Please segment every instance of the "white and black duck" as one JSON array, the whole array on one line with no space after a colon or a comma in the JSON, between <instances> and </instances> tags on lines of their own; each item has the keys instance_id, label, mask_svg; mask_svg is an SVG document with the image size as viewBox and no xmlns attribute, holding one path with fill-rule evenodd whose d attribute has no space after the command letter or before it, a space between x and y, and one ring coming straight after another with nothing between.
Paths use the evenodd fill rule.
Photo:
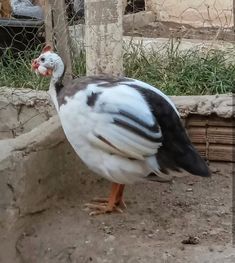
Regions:
<instances>
[{"instance_id":1,"label":"white and black duck","mask_svg":"<svg viewBox=\"0 0 235 263\"><path fill-rule=\"evenodd\" d=\"M192 174L205 177L210 175L209 168L193 146L181 122L179 114L171 100L158 89L146 83L135 79L106 76L93 76L74 79L67 85L63 85L64 64L61 58L54 52L50 46L46 46L41 55L32 61L32 67L35 72L43 76L51 76L49 92L57 110L65 133L68 140L78 155L91 170L113 182L110 198L97 200L98 202L86 205L94 211L90 214L97 214L115 211L121 211L120 207L126 206L123 200L124 185L146 180L157 181L164 181L164 175L171 171L179 171L184 170Z\"/></svg>"}]
</instances>

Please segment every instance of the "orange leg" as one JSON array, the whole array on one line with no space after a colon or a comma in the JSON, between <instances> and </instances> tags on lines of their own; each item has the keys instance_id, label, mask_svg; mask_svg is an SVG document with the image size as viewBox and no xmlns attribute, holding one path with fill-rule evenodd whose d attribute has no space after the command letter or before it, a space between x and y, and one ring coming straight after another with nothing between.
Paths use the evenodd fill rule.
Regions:
<instances>
[{"instance_id":1,"label":"orange leg","mask_svg":"<svg viewBox=\"0 0 235 263\"><path fill-rule=\"evenodd\" d=\"M111 193L108 199L106 198L98 198L92 199L96 202L100 202L98 203L91 203L85 204L86 207L93 211L90 212L90 215L96 215L100 214L109 213L116 211L118 212L122 212L122 210L118 207L121 206L125 208L126 208L126 206L123 200L123 196L124 186L126 185L121 184L113 183Z\"/></svg>"},{"instance_id":2,"label":"orange leg","mask_svg":"<svg viewBox=\"0 0 235 263\"><path fill-rule=\"evenodd\" d=\"M123 199L123 194L125 185L124 184L120 184L119 187L118 195L118 199L116 205L121 206L124 208L128 208L127 207Z\"/></svg>"},{"instance_id":3,"label":"orange leg","mask_svg":"<svg viewBox=\"0 0 235 263\"><path fill-rule=\"evenodd\" d=\"M123 193L125 185L123 184L115 184L115 183L111 186L113 187L117 187L114 185L118 185L119 188L118 191L115 204L117 206L124 206L122 207L127 208L125 203L123 199ZM92 199L92 201L102 203L108 203L110 198L109 198L96 198ZM112 193L111 193L110 197L111 197Z\"/></svg>"}]
</instances>

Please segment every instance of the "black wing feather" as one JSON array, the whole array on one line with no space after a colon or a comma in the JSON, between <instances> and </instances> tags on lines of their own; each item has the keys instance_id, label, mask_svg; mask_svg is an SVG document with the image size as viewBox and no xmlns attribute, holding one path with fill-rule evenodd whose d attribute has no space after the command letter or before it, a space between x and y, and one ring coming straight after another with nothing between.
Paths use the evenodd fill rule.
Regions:
<instances>
[{"instance_id":1,"label":"black wing feather","mask_svg":"<svg viewBox=\"0 0 235 263\"><path fill-rule=\"evenodd\" d=\"M167 173L167 170L177 170L183 169L187 171L192 174L202 176L209 176L210 174L208 167L206 163L201 157L197 151L192 144L180 119L173 107L160 95L153 91L134 84L129 84L129 86L136 89L145 99L149 104L151 108L152 112L157 120L162 132L163 142L162 140L162 145L157 152L156 157L162 172Z\"/></svg>"}]
</instances>

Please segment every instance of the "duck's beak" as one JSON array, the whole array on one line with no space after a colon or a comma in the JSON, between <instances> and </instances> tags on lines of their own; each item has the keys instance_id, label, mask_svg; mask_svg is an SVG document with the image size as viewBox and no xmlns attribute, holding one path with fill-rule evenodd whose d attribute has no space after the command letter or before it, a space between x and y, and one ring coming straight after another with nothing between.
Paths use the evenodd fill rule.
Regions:
<instances>
[{"instance_id":1,"label":"duck's beak","mask_svg":"<svg viewBox=\"0 0 235 263\"><path fill-rule=\"evenodd\" d=\"M51 69L47 69L45 76L50 76L48 77L52 76L53 72L53 70Z\"/></svg>"},{"instance_id":2,"label":"duck's beak","mask_svg":"<svg viewBox=\"0 0 235 263\"><path fill-rule=\"evenodd\" d=\"M32 60L31 66L31 70L36 71L40 65L41 64L39 64L37 59L33 59L35 60Z\"/></svg>"},{"instance_id":3,"label":"duck's beak","mask_svg":"<svg viewBox=\"0 0 235 263\"><path fill-rule=\"evenodd\" d=\"M38 61L38 59L33 59L35 60L32 60L31 66L31 70L35 72L38 75L40 75L44 77L48 77L52 76L53 72L53 69L47 68L41 65L40 64Z\"/></svg>"}]
</instances>

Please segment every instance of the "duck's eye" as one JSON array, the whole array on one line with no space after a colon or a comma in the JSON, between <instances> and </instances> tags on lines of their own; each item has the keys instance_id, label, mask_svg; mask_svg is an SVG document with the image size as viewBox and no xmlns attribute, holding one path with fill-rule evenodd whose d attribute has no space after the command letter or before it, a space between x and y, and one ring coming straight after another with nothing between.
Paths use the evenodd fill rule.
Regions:
<instances>
[{"instance_id":1,"label":"duck's eye","mask_svg":"<svg viewBox=\"0 0 235 263\"><path fill-rule=\"evenodd\" d=\"M45 58L43 57L39 60L41 60L41 62L45 62Z\"/></svg>"}]
</instances>

